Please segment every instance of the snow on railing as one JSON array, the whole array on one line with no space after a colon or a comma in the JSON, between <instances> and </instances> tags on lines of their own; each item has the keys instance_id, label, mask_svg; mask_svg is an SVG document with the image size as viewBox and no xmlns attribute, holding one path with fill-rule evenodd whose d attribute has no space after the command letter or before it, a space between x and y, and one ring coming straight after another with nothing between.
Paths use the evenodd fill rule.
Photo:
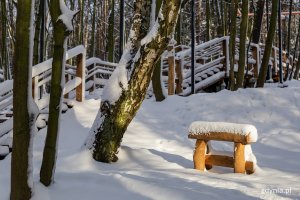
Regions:
<instances>
[{"instance_id":1,"label":"snow on railing","mask_svg":"<svg viewBox=\"0 0 300 200\"><path fill-rule=\"evenodd\" d=\"M94 90L97 84L98 85L101 87L103 87L107 80L108 80L112 73L118 65L117 63L113 63L105 61L102 60L98 58L93 57L86 60L86 80L89 82L93 81L93 84L90 84L90 87L86 87L86 89L90 89L90 91Z\"/></svg>"},{"instance_id":2,"label":"snow on railing","mask_svg":"<svg viewBox=\"0 0 300 200\"><path fill-rule=\"evenodd\" d=\"M214 83L216 82L214 78L209 79L203 82L206 78L212 76L220 71L224 71L218 76L213 76L219 78L219 80L225 77L229 74L229 36L224 36L226 37L217 38L207 42L200 44L195 47L195 74L196 86L200 86L194 89L199 90L206 86L212 85L207 81L210 80ZM172 76L168 75L169 79L175 77L176 81L168 80L168 89L172 86L172 92L174 87L173 84L176 84L176 93L178 94L185 90L182 94L186 95L190 89L185 88L190 86L191 72L191 49L184 49L178 52L178 50L174 47L176 53L174 54L171 48L167 51L165 51L162 57L162 66L166 66L166 63L168 63L168 69L162 69L163 73L168 72L168 74L174 74ZM176 70L173 69L175 64ZM175 71L177 75L174 75ZM202 84L199 83L202 82Z\"/></svg>"},{"instance_id":3,"label":"snow on railing","mask_svg":"<svg viewBox=\"0 0 300 200\"><path fill-rule=\"evenodd\" d=\"M64 98L69 98L69 93L75 90L75 97L77 101L84 101L85 91L88 90L94 89L96 84L103 86L114 70L119 64L104 61L98 58L90 58L86 60L85 48L81 45L67 51L66 53L65 76L65 83L63 91ZM52 58L43 62L33 66L32 71L33 97L40 110L48 108L50 96L47 90L49 87L51 79ZM9 80L0 83L0 113L1 111L0 120L0 137L12 130L13 126L12 108L13 100L13 80ZM76 66L68 64L70 59L76 59Z\"/></svg>"}]
</instances>

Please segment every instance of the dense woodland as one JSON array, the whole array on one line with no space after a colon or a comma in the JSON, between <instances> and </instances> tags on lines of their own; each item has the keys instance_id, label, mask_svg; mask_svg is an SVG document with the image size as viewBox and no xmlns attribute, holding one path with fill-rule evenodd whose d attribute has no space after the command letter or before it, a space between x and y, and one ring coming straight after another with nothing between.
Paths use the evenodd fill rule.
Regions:
<instances>
[{"instance_id":1,"label":"dense woodland","mask_svg":"<svg viewBox=\"0 0 300 200\"><path fill-rule=\"evenodd\" d=\"M162 101L167 97L162 91L163 56L165 51L171 52L177 47L191 49L189 65L185 65L184 70L191 70L191 79L189 83L191 94L195 93L195 65L198 61L194 49L201 44L207 44L217 38L228 36L228 73L216 85L232 91L249 87L264 87L265 82L279 82L281 87L285 87L284 82L293 79L299 80L300 60L300 0L250 0L137 0L133 1L121 0L18 0L0 0L0 19L0 82L14 80L13 106L14 110L12 165L11 176L11 200L30 199L32 195L31 168L31 148L35 131L35 122L41 113L32 97L34 80L31 75L33 66L52 58L52 77L47 86L50 100L48 111L49 115L46 140L43 155L43 160L40 172L40 181L46 186L53 184L56 161L60 118L64 93L65 66L83 65L81 60L66 59L66 50L82 45L85 49L87 58L95 57L110 63L118 63L114 72L103 90L103 96L97 116L84 146L91 151L91 156L97 161L109 163L118 161L117 154L124 134L149 92L149 86L157 101ZM255 69L255 64L249 65L257 53L261 53L261 63L256 65L258 73L248 73L251 67ZM278 49L278 69L270 67L276 63L273 47ZM259 46L261 51L255 51L255 45ZM213 57L208 57L206 62L212 61ZM17 100L22 99L22 104Z\"/></svg>"}]
</instances>

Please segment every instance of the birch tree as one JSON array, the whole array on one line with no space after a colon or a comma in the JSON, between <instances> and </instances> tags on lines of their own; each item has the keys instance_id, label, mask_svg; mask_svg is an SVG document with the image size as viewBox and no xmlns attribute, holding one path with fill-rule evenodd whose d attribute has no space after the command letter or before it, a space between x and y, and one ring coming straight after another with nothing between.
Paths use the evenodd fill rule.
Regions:
<instances>
[{"instance_id":1,"label":"birch tree","mask_svg":"<svg viewBox=\"0 0 300 200\"><path fill-rule=\"evenodd\" d=\"M37 107L34 102L32 96L32 76L31 71L32 65L33 43L32 37L33 35L33 20L34 0L24 0L22 1L18 1L17 8L16 35L16 46L14 58L14 81L13 86L14 90L13 95L13 109L18 112L14 112L13 129L13 147L11 163L11 193L10 200L30 200L32 193L33 182L32 173L32 146L35 129L35 123L37 115Z\"/></svg>"},{"instance_id":2,"label":"birch tree","mask_svg":"<svg viewBox=\"0 0 300 200\"><path fill-rule=\"evenodd\" d=\"M129 54L130 56L134 55L134 59L128 59L130 65L126 71L126 66L120 65L113 74L103 92L103 97L99 111L93 125L86 143L88 147L93 149L93 158L98 161L107 162L114 162L118 159L116 155L120 146L123 136L129 124L136 114L141 104L145 97L147 89L149 85L154 68L154 65L161 55L163 51L167 46L173 35L181 1L179 0L163 0L161 9L157 19L152 29L145 38L142 39L136 47L139 47L136 54ZM134 29L139 22L135 21L132 26L131 31L132 35L128 38L131 40L135 37ZM136 7L142 7L142 0L138 0L134 3ZM127 52L134 52L135 48L131 45L130 49L125 50L123 56ZM112 89L117 90L116 92L112 93ZM122 64L122 58L120 62Z\"/></svg>"}]
</instances>

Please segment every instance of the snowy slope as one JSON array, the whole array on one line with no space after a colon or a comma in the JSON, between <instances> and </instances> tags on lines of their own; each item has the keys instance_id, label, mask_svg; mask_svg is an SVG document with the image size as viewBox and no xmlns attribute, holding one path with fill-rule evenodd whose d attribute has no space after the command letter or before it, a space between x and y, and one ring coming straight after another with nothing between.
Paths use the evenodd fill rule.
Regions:
<instances>
[{"instance_id":1,"label":"snowy slope","mask_svg":"<svg viewBox=\"0 0 300 200\"><path fill-rule=\"evenodd\" d=\"M35 138L34 149L34 176L35 180L33 200L60 200L107 199L111 200L154 199L171 200L204 199L300 199L300 82L294 82L287 88L248 89L235 92L223 91L216 94L199 94L187 97L172 96L162 103L156 103L153 99L145 100L135 119L130 125L125 135L119 154L119 162L112 164L106 164L95 162L91 157L90 153L81 149L83 143L99 107L99 100L90 99L82 103L75 102L74 108L63 115L55 180L55 184L47 189L38 182L38 177L42 156L43 143L45 136L45 129L39 132ZM252 175L232 174L233 169L217 167L204 173L194 170L192 158L195 141L187 138L189 124L197 120L206 121L216 121L251 124L257 128L258 134L258 141L252 145L252 149L257 159L259 169ZM6 159L0 162L0 199L5 200L9 199L9 179L11 154ZM223 150L233 150L232 143L219 142L214 145ZM276 194L275 189L279 189Z\"/></svg>"}]
</instances>

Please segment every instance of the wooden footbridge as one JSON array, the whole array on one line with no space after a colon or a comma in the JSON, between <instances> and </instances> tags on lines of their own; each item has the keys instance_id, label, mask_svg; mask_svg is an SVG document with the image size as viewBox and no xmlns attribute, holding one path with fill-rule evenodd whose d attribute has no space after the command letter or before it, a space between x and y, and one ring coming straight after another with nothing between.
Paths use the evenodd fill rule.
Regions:
<instances>
[{"instance_id":1,"label":"wooden footbridge","mask_svg":"<svg viewBox=\"0 0 300 200\"><path fill-rule=\"evenodd\" d=\"M75 99L83 102L86 92L92 91L97 87L103 87L114 70L119 65L104 61L98 58L92 58L86 59L85 48L82 46L78 46L66 52L65 81L65 86L63 91L64 97L63 111L67 111L68 107L72 107L72 101L69 99ZM195 88L196 92L204 91L213 86L221 86L228 77L229 73L229 37L221 37L196 46L195 56L196 60L195 69ZM191 51L189 47L181 45L175 47L173 44L168 46L168 50L164 52L161 58L162 78L164 83L168 90L169 95L176 94L186 96L191 94L191 56L190 58ZM36 103L41 111L37 121L37 127L42 128L46 126L48 116L47 112L49 103L49 95L50 87L52 58L34 66L32 70L32 95ZM0 160L1 158L1 152L6 152L11 148L13 121L13 110L12 106L13 98L13 81L9 80L0 83ZM250 78L255 80L258 74L261 62L264 47L251 43L248 58L247 73ZM273 47L272 55L270 59L270 77L276 77L278 74L278 48ZM238 39L237 41L236 54L235 58L237 64L238 58Z\"/></svg>"}]
</instances>

